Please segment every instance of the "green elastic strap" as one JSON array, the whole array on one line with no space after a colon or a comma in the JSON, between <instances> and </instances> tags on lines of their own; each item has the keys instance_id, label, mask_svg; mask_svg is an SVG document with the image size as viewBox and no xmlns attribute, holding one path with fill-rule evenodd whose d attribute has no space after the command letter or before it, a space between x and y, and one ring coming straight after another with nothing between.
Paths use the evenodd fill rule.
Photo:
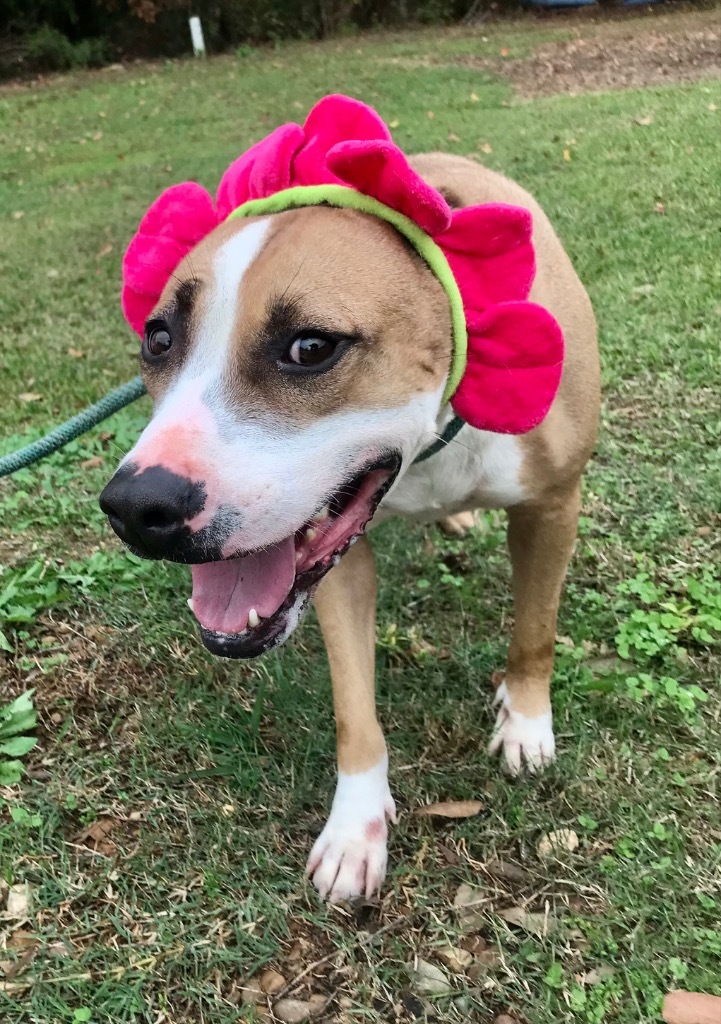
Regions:
<instances>
[{"instance_id":1,"label":"green elastic strap","mask_svg":"<svg viewBox=\"0 0 721 1024\"><path fill-rule=\"evenodd\" d=\"M354 209L385 220L408 239L439 281L447 295L450 303L452 324L453 352L449 374L443 397L443 404L449 401L458 387L465 371L467 352L467 331L462 297L446 257L438 245L411 219L374 199L346 186L329 184L322 185L297 186L276 193L266 198L247 201L232 212L227 219L276 213L300 207L324 205Z\"/></svg>"}]
</instances>

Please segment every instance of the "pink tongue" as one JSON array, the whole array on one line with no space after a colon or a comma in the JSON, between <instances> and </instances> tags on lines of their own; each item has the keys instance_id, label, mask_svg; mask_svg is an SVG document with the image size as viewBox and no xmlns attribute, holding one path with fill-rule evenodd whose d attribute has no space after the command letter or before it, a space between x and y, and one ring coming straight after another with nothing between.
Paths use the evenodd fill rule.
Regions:
<instances>
[{"instance_id":1,"label":"pink tongue","mask_svg":"<svg viewBox=\"0 0 721 1024\"><path fill-rule=\"evenodd\" d=\"M284 541L259 552L223 561L192 565L193 592L192 597L194 614L202 626L213 631L233 634L242 632L248 624L249 610L254 608L261 619L275 613L291 590L295 579L295 548L293 536Z\"/></svg>"}]
</instances>

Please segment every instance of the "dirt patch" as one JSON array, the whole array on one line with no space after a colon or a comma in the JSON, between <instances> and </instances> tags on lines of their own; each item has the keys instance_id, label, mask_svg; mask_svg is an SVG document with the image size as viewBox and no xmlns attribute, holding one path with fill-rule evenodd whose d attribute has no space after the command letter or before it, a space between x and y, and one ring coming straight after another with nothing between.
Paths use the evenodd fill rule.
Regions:
<instances>
[{"instance_id":1,"label":"dirt patch","mask_svg":"<svg viewBox=\"0 0 721 1024\"><path fill-rule=\"evenodd\" d=\"M580 38L542 44L529 59L505 62L495 69L512 82L517 92L524 97L628 88L639 88L679 82L693 82L703 78L721 76L721 28L711 27L674 31L639 31L638 24L624 33L592 38Z\"/></svg>"}]
</instances>

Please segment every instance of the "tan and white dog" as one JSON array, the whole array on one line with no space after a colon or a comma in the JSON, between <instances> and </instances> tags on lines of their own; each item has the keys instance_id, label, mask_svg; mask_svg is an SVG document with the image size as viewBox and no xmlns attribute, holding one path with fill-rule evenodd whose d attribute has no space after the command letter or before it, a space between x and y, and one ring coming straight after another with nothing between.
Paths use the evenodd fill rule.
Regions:
<instances>
[{"instance_id":1,"label":"tan and white dog","mask_svg":"<svg viewBox=\"0 0 721 1024\"><path fill-rule=\"evenodd\" d=\"M176 269L147 325L143 347L143 373L156 413L102 495L101 506L127 546L143 555L193 563L192 605L208 649L222 656L252 657L283 642L292 633L313 596L330 663L337 730L338 782L329 818L309 857L308 869L319 892L335 900L377 891L385 876L387 819L395 819L384 736L376 715L374 692L376 573L371 546L363 534L366 523L397 514L422 523L443 520L480 507L507 509L515 617L490 753L500 752L510 770L536 769L555 755L550 692L559 599L578 525L580 476L594 444L599 410L599 374L595 321L588 298L548 220L536 202L513 182L462 158L433 154L412 158L411 165L455 207L500 202L527 208L533 214L537 272L530 298L550 311L564 330L566 354L561 385L548 416L523 437L494 434L464 426L455 443L415 466L413 460L441 434L453 413L442 401L451 355L451 324L448 297L428 267L389 224L356 210L314 207L227 221L211 232Z\"/></svg>"}]
</instances>

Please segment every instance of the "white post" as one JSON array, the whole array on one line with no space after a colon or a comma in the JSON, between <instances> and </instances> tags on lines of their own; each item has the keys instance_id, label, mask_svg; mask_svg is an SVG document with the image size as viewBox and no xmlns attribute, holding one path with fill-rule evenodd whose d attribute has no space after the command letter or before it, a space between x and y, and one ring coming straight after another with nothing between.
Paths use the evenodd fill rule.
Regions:
<instances>
[{"instance_id":1,"label":"white post","mask_svg":"<svg viewBox=\"0 0 721 1024\"><path fill-rule=\"evenodd\" d=\"M195 57L206 56L206 51L203 33L200 18L196 16L192 16L189 20L190 31L194 55Z\"/></svg>"}]
</instances>

